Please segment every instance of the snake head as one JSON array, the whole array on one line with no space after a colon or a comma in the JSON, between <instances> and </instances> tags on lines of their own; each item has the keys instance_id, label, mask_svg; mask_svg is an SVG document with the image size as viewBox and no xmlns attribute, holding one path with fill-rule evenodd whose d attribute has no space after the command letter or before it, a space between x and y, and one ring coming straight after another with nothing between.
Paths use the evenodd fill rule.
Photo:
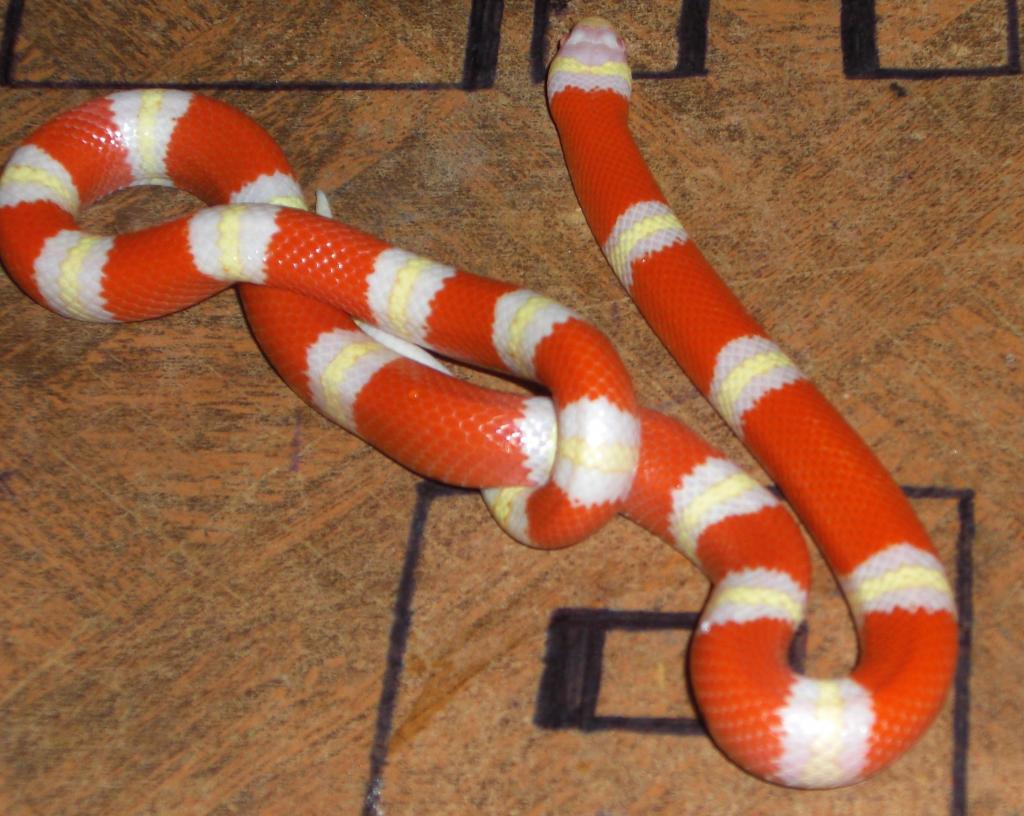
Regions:
<instances>
[{"instance_id":1,"label":"snake head","mask_svg":"<svg viewBox=\"0 0 1024 816\"><path fill-rule=\"evenodd\" d=\"M559 39L559 54L563 53L565 48L570 48L571 55L589 64L600 64L609 60L626 61L626 48L625 43L608 20L594 15L580 20L568 34Z\"/></svg>"},{"instance_id":2,"label":"snake head","mask_svg":"<svg viewBox=\"0 0 1024 816\"><path fill-rule=\"evenodd\" d=\"M625 43L607 20L597 17L588 17L577 23L569 33L561 39L556 55L548 71L548 100L566 88L573 87L586 91L611 90L629 99L631 87L631 75L627 60Z\"/></svg>"}]
</instances>

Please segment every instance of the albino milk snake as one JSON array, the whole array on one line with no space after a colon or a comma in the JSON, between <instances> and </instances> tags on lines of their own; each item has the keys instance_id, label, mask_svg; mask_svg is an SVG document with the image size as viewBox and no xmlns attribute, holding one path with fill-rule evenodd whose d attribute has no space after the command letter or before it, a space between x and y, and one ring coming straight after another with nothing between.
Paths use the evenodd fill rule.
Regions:
<instances>
[{"instance_id":1,"label":"albino milk snake","mask_svg":"<svg viewBox=\"0 0 1024 816\"><path fill-rule=\"evenodd\" d=\"M88 102L42 125L10 158L0 179L0 256L9 275L36 301L65 316L94 321L138 321L184 309L237 282L253 332L282 378L311 405L413 470L451 484L480 487L495 518L511 536L534 547L557 548L577 542L621 511L670 543L701 568L714 586L691 645L690 672L699 708L716 743L739 765L762 778L794 787L834 787L863 779L905 751L932 721L946 696L954 668L957 637L953 597L934 549L904 496L865 445L753 320L712 270L667 205L626 126L631 80L623 44L605 21L583 20L564 40L548 74L548 99L577 197L608 262L677 361L777 482L837 574L857 624L861 655L849 678L821 680L800 676L787 664L790 641L805 612L810 566L800 530L780 501L675 420L637 405L629 377L611 344L579 315L543 296L417 257L321 215L308 212L284 155L261 128L234 108L199 95L170 90L122 92ZM80 209L120 188L144 184L174 185L212 205L187 217L114 238L86 234L75 223ZM402 342L545 384L552 399L486 391L450 376L431 356Z\"/></svg>"}]
</instances>

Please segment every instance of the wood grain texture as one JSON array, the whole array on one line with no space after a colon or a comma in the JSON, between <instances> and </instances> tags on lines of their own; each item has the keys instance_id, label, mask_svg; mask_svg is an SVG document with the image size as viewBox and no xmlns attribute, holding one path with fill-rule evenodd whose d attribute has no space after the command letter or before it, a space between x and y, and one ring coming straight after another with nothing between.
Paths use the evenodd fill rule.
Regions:
<instances>
[{"instance_id":1,"label":"wood grain texture","mask_svg":"<svg viewBox=\"0 0 1024 816\"><path fill-rule=\"evenodd\" d=\"M704 737L541 729L533 722L549 617L560 607L677 611L700 609L707 586L682 558L622 519L566 553L533 553L503 537L477 496L461 492L432 501L420 539L411 612L389 727L381 731L381 701L419 479L304 407L263 361L230 292L165 320L122 327L66 322L35 305L0 275L0 812L7 814L233 814L936 814L951 810L952 705L918 747L892 769L853 790L806 794L763 785L733 768ZM706 76L636 83L632 119L636 136L683 222L743 301L866 438L901 483L976 490L967 814L1016 814L1024 760L1018 679L1024 671L1019 631L1024 611L1024 421L1024 80L1020 75L895 81L844 78L837 4L773 0L712 2ZM282 143L307 189L324 188L340 218L419 253L543 291L581 311L608 332L623 354L643 402L689 420L756 473L754 464L672 363L604 264L575 203L540 87L530 82L531 4L506 4L496 85L491 90L302 90L315 83L459 83L470 2L268 4L259 2L26 3L15 50L14 79L50 87L0 87L0 154L48 117L98 92L75 83L290 83L290 90L215 90L262 122ZM1004 2L878 2L880 56L892 66L988 65L1004 57ZM609 641L601 712L671 716L691 713L681 675L686 633ZM611 17L632 45L635 68L659 72L675 64L677 2L556 5L549 43L587 11ZM856 648L842 603L823 564L816 566L808 665L821 673L849 667ZM139 189L104 202L87 215L95 229L129 229L193 207L185 195ZM962 520L954 500L914 499L951 572Z\"/></svg>"}]
</instances>

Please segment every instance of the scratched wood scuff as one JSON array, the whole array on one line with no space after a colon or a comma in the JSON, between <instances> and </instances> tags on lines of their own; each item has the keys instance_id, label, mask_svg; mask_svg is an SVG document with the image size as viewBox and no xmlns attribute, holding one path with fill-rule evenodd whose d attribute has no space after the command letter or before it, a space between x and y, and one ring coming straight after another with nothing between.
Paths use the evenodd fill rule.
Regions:
<instances>
[{"instance_id":1,"label":"scratched wood scuff","mask_svg":"<svg viewBox=\"0 0 1024 816\"><path fill-rule=\"evenodd\" d=\"M88 0L80 3L32 3L26 3L23 21L24 46L19 56L19 77L29 80L71 79L93 83L175 83L222 81L259 83L344 81L370 83L445 82L460 74L469 0L446 4L419 3L411 0L373 7L359 2L309 2L300 16L287 4L201 0L184 7L179 3ZM96 37L76 36L82 30L95 31Z\"/></svg>"},{"instance_id":2,"label":"scratched wood scuff","mask_svg":"<svg viewBox=\"0 0 1024 816\"><path fill-rule=\"evenodd\" d=\"M621 519L567 553L532 553L502 537L472 493L425 493L414 476L321 419L283 387L254 346L231 292L165 320L117 328L65 322L31 303L4 277L0 281L0 812L7 814L215 813L854 814L1013 813L1024 760L1015 678L1024 670L1018 630L1024 603L1024 514L1018 480L1023 450L1024 359L1022 77L1002 69L974 77L845 79L837 5L739 0L710 4L706 76L638 80L632 118L637 137L686 225L743 300L838 405L903 483L955 490L913 499L949 568L972 593L968 751L956 743L953 699L919 746L883 776L849 790L804 795L760 784L732 767L704 737L617 730L543 729L536 724L547 627L556 609L678 613L700 609L705 581L667 548ZM676 63L678 2L509 4L502 10L498 70L492 90L461 91L471 14L503 4L426 2L277 4L243 2L23 3L0 125L3 158L32 127L112 83L225 84L211 92L251 113L282 142L307 190L324 188L341 218L410 249L554 295L593 318L620 347L644 402L689 420L745 465L757 468L680 374L606 269L577 209L529 56L537 18L550 17L549 44L584 13L602 12L622 27L641 71L668 72ZM907 69L1012 65L1011 2L876 2L880 63ZM693 716L680 673L687 632L608 636L599 715ZM841 599L818 561L807 650L812 672L838 672L852 661L853 640ZM102 203L86 217L95 229L134 228L190 209L188 196L140 189Z\"/></svg>"}]
</instances>

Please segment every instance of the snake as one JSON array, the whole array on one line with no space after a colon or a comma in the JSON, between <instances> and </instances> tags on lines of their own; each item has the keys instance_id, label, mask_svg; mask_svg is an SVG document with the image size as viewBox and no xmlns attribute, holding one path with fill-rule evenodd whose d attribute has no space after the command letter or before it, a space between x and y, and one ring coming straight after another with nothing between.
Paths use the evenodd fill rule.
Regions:
<instances>
[{"instance_id":1,"label":"snake","mask_svg":"<svg viewBox=\"0 0 1024 816\"><path fill-rule=\"evenodd\" d=\"M454 485L479 488L494 519L511 538L544 551L576 544L621 512L692 560L712 586L689 646L689 675L700 716L716 746L737 766L765 781L796 788L826 788L858 783L893 762L913 745L943 708L957 660L957 606L941 560L908 500L871 450L729 290L674 214L631 134L628 117L633 82L622 37L602 18L585 18L563 37L547 72L547 101L576 197L600 250L654 332L779 489L765 487L673 416L639 405L626 367L605 334L578 312L534 291L485 277L402 250L334 218L323 193L311 211L283 151L264 129L238 109L209 96L172 88L119 91L84 103L42 124L12 153L0 177L0 258L7 273L31 299L64 317L97 322L136 322L180 311L235 285L254 337L281 378L313 408L417 474ZM846 677L809 677L791 666L790 646L806 615L812 562L795 514L820 549L847 601L858 636L858 659ZM206 205L187 215L132 232L102 236L80 228L81 210L122 188L139 185L169 185L193 194ZM439 356L539 384L534 390L490 390L452 373Z\"/></svg>"}]
</instances>

